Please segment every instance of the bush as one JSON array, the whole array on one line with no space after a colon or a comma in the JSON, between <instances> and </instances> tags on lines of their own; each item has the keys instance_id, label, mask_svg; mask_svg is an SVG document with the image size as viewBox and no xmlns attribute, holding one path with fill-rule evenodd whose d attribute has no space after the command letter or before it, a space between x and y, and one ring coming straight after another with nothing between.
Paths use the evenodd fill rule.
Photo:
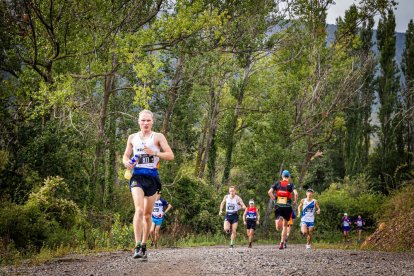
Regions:
<instances>
[{"instance_id":1,"label":"bush","mask_svg":"<svg viewBox=\"0 0 414 276\"><path fill-rule=\"evenodd\" d=\"M220 201L218 201L216 192L213 187L208 185L200 179L196 179L189 176L184 176L174 184L173 187L168 189L167 192L163 193L163 197L171 193L174 197L169 199L168 196L166 199L173 205L173 213L171 216L179 225L174 227L180 227L191 230L194 233L215 233L221 228L221 219L218 215Z\"/></svg>"},{"instance_id":2,"label":"bush","mask_svg":"<svg viewBox=\"0 0 414 276\"><path fill-rule=\"evenodd\" d=\"M114 216L114 222L112 226L111 233L111 245L117 248L128 248L134 245L133 243L134 239L133 226L132 224L126 225L122 223L120 215L116 213Z\"/></svg>"},{"instance_id":3,"label":"bush","mask_svg":"<svg viewBox=\"0 0 414 276\"><path fill-rule=\"evenodd\" d=\"M414 235L413 231L414 225L414 180L406 183L405 187L393 193L391 197L387 199L381 208L377 210L376 216L379 222L379 226L371 236L367 238L361 248L390 251L414 251Z\"/></svg>"},{"instance_id":4,"label":"bush","mask_svg":"<svg viewBox=\"0 0 414 276\"><path fill-rule=\"evenodd\" d=\"M30 194L28 202L24 205L30 208L34 207L39 209L46 217L50 221L56 221L62 228L68 229L75 225L80 218L80 211L76 203L69 199L70 196L68 186L61 177L54 177L45 179L43 187L37 192Z\"/></svg>"},{"instance_id":5,"label":"bush","mask_svg":"<svg viewBox=\"0 0 414 276\"><path fill-rule=\"evenodd\" d=\"M66 243L73 243L74 232L79 224L83 220L77 205L69 199L69 191L67 185L61 177L47 178L38 192L31 193L28 200L25 205L19 205L9 202L3 202L0 208L0 237L4 240L9 241L14 245L16 249L26 249L30 247L38 249L44 246L54 247Z\"/></svg>"},{"instance_id":6,"label":"bush","mask_svg":"<svg viewBox=\"0 0 414 276\"><path fill-rule=\"evenodd\" d=\"M375 213L380 207L384 200L384 196L379 194L375 194L363 189L359 179L351 180L347 179L344 183L334 183L320 195L315 195L315 197L319 202L321 210L321 215L316 217L318 230L323 235L332 237L332 233L338 232L339 234L341 227L341 220L345 211L351 218L356 219L360 214L366 223L366 228L373 228L375 225Z\"/></svg>"},{"instance_id":7,"label":"bush","mask_svg":"<svg viewBox=\"0 0 414 276\"><path fill-rule=\"evenodd\" d=\"M381 222L390 220L398 216L405 216L414 209L414 181L406 182L406 186L398 190L391 194L391 198L390 196L376 213L376 218Z\"/></svg>"},{"instance_id":8,"label":"bush","mask_svg":"<svg viewBox=\"0 0 414 276\"><path fill-rule=\"evenodd\" d=\"M49 224L45 217L36 206L21 206L8 202L4 202L0 208L0 235L4 240L11 241L17 249L27 248L31 246L41 247L45 239Z\"/></svg>"}]
</instances>

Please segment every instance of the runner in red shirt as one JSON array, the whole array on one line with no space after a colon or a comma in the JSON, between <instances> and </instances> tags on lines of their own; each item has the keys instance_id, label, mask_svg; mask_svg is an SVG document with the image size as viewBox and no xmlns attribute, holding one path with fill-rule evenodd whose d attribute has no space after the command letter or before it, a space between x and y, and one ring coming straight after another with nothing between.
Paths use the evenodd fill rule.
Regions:
<instances>
[{"instance_id":1,"label":"runner in red shirt","mask_svg":"<svg viewBox=\"0 0 414 276\"><path fill-rule=\"evenodd\" d=\"M260 224L260 214L257 207L256 207L253 199L249 199L249 205L245 210L244 214L243 215L243 219L244 225L246 225L247 230L247 234L249 241L249 246L247 247L251 248L253 240L255 228L256 228L256 224Z\"/></svg>"}]
</instances>

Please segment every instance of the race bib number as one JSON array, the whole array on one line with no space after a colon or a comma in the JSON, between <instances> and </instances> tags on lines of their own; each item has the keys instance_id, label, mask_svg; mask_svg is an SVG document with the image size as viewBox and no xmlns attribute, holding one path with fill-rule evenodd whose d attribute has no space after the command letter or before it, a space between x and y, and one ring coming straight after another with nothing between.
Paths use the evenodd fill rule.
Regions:
<instances>
[{"instance_id":1,"label":"race bib number","mask_svg":"<svg viewBox=\"0 0 414 276\"><path fill-rule=\"evenodd\" d=\"M307 213L313 213L314 209L315 208L306 208L305 211Z\"/></svg>"},{"instance_id":2,"label":"race bib number","mask_svg":"<svg viewBox=\"0 0 414 276\"><path fill-rule=\"evenodd\" d=\"M147 164L154 163L154 157L153 155L143 154L142 154L139 159L138 164Z\"/></svg>"},{"instance_id":3,"label":"race bib number","mask_svg":"<svg viewBox=\"0 0 414 276\"><path fill-rule=\"evenodd\" d=\"M231 205L229 205L227 209L230 211L231 211L235 210L235 206Z\"/></svg>"},{"instance_id":4,"label":"race bib number","mask_svg":"<svg viewBox=\"0 0 414 276\"><path fill-rule=\"evenodd\" d=\"M155 208L153 208L153 212L156 213L160 212L159 211L159 208L157 207Z\"/></svg>"},{"instance_id":5,"label":"race bib number","mask_svg":"<svg viewBox=\"0 0 414 276\"><path fill-rule=\"evenodd\" d=\"M280 204L287 204L287 197L278 197L277 199L277 203Z\"/></svg>"}]
</instances>

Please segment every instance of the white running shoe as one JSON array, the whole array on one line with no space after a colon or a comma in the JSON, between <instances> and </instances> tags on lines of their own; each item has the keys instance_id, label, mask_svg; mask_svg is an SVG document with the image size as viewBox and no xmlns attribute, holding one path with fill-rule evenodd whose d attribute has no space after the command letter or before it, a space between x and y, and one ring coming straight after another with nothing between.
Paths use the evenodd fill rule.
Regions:
<instances>
[{"instance_id":1,"label":"white running shoe","mask_svg":"<svg viewBox=\"0 0 414 276\"><path fill-rule=\"evenodd\" d=\"M306 247L306 249L311 249L311 245L307 244Z\"/></svg>"}]
</instances>

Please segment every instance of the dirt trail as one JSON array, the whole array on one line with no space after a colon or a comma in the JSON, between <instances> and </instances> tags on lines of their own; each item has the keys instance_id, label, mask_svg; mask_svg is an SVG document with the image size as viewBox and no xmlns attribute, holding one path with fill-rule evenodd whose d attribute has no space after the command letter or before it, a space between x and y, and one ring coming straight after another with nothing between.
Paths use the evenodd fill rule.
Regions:
<instances>
[{"instance_id":1,"label":"dirt trail","mask_svg":"<svg viewBox=\"0 0 414 276\"><path fill-rule=\"evenodd\" d=\"M257 245L250 249L240 244L233 249L222 246L172 249L150 249L147 263L131 258L132 252L122 251L110 253L102 253L91 256L70 255L39 266L6 267L2 269L2 274L7 275L221 275L225 274L230 275L414 275L414 253L394 253L345 250L318 249L306 250L303 245L290 245L284 250L277 249L275 245Z\"/></svg>"}]
</instances>

